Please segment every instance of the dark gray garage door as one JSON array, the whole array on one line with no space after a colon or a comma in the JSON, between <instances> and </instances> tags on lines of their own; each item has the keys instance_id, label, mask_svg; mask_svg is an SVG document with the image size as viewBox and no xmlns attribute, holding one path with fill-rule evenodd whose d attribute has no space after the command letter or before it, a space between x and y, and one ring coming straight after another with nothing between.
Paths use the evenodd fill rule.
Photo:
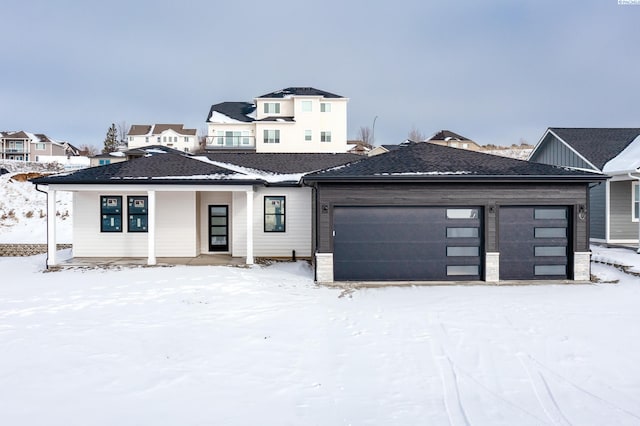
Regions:
<instances>
[{"instance_id":1,"label":"dark gray garage door","mask_svg":"<svg viewBox=\"0 0 640 426\"><path fill-rule=\"evenodd\" d=\"M548 207L544 206L534 207L501 207L499 213L500 279L564 279L569 277L571 265L568 261L570 251L569 240L570 242L569 211L567 207Z\"/></svg>"},{"instance_id":2,"label":"dark gray garage door","mask_svg":"<svg viewBox=\"0 0 640 426\"><path fill-rule=\"evenodd\" d=\"M422 281L445 280L477 280L481 278L481 249L482 231L481 208L405 207L335 207L333 216L334 232L334 278L338 281L383 281L418 280Z\"/></svg>"}]
</instances>

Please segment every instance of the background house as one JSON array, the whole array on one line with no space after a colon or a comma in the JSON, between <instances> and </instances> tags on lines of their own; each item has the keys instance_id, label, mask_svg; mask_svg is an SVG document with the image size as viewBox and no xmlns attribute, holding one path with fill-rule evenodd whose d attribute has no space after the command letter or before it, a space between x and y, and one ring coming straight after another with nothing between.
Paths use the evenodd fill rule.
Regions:
<instances>
[{"instance_id":1,"label":"background house","mask_svg":"<svg viewBox=\"0 0 640 426\"><path fill-rule=\"evenodd\" d=\"M127 148L131 149L143 147L151 145L160 145L185 152L197 152L200 148L196 129L185 129L183 124L156 124L152 125L132 125L127 134Z\"/></svg>"},{"instance_id":2,"label":"background house","mask_svg":"<svg viewBox=\"0 0 640 426\"><path fill-rule=\"evenodd\" d=\"M614 244L638 243L639 194L638 181L629 176L629 172L638 175L635 168L640 167L640 128L548 128L529 157L529 161L568 167L579 170L588 170L605 174L610 177L607 181L592 187L590 191L590 232L592 241Z\"/></svg>"},{"instance_id":3,"label":"background house","mask_svg":"<svg viewBox=\"0 0 640 426\"><path fill-rule=\"evenodd\" d=\"M244 150L254 152L342 153L347 152L347 98L328 92L309 87L291 87L256 97L253 103L243 102L222 102L212 106L206 119L208 128L207 143L207 150Z\"/></svg>"},{"instance_id":4,"label":"background house","mask_svg":"<svg viewBox=\"0 0 640 426\"><path fill-rule=\"evenodd\" d=\"M478 144L472 140L448 130L441 130L435 134L425 141L431 143L438 145L464 149L475 151L481 151L482 147Z\"/></svg>"},{"instance_id":5,"label":"background house","mask_svg":"<svg viewBox=\"0 0 640 426\"><path fill-rule=\"evenodd\" d=\"M80 150L68 142L55 140L42 133L37 134L23 131L16 132L0 132L0 160L9 160L30 162L51 163L55 162L61 164L67 169L75 169L85 167L89 165L89 161L87 157L80 155Z\"/></svg>"}]
</instances>

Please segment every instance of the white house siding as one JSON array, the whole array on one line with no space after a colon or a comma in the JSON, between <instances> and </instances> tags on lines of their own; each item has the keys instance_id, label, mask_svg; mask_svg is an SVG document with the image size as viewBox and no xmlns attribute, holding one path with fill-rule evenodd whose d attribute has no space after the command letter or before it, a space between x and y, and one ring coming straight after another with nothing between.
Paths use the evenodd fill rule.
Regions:
<instances>
[{"instance_id":1,"label":"white house siding","mask_svg":"<svg viewBox=\"0 0 640 426\"><path fill-rule=\"evenodd\" d=\"M128 149L134 149L152 145L160 145L172 148L181 151L195 152L198 148L198 140L197 136L180 134L172 129L168 129L158 134L137 135L133 136L133 135L128 136L128 140L127 145ZM186 136L189 141L184 141Z\"/></svg>"},{"instance_id":2,"label":"white house siding","mask_svg":"<svg viewBox=\"0 0 640 426\"><path fill-rule=\"evenodd\" d=\"M116 191L90 192L74 192L73 253L74 257L147 257L147 233L133 233L127 232L127 196L134 195L147 195L146 191L121 193ZM196 234L196 227L195 192L157 192L157 214L156 253L158 257L193 257L197 255ZM100 232L100 198L104 195L123 196L123 232Z\"/></svg>"},{"instance_id":3,"label":"white house siding","mask_svg":"<svg viewBox=\"0 0 640 426\"><path fill-rule=\"evenodd\" d=\"M237 257L246 257L247 221L247 196L245 192L234 192L232 195L232 206L233 204L231 215L232 215L231 228L231 246L232 256ZM255 201L254 203L254 211L255 209Z\"/></svg>"},{"instance_id":4,"label":"white house siding","mask_svg":"<svg viewBox=\"0 0 640 426\"><path fill-rule=\"evenodd\" d=\"M311 241L312 229L311 206L311 188L304 187L286 188L259 188L254 194L254 218L253 222L254 232L254 257L291 257L293 249L297 256L304 257L311 257ZM266 195L281 196L286 196L285 209L285 233L269 232L264 232L264 199Z\"/></svg>"},{"instance_id":5,"label":"white house siding","mask_svg":"<svg viewBox=\"0 0 640 426\"><path fill-rule=\"evenodd\" d=\"M638 241L638 223L632 221L632 181L610 181L610 233L609 237L611 242L617 242Z\"/></svg>"}]
</instances>

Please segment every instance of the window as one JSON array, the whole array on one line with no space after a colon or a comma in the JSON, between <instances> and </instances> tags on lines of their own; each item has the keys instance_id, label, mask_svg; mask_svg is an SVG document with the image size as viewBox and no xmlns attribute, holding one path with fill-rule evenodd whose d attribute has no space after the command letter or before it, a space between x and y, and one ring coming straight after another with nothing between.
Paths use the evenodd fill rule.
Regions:
<instances>
[{"instance_id":1,"label":"window","mask_svg":"<svg viewBox=\"0 0 640 426\"><path fill-rule=\"evenodd\" d=\"M46 148L46 144L44 143L36 143L36 150L45 150Z\"/></svg>"},{"instance_id":2,"label":"window","mask_svg":"<svg viewBox=\"0 0 640 426\"><path fill-rule=\"evenodd\" d=\"M534 275L538 276L541 275L566 275L566 265L534 265Z\"/></svg>"},{"instance_id":3,"label":"window","mask_svg":"<svg viewBox=\"0 0 640 426\"><path fill-rule=\"evenodd\" d=\"M184 137L184 142L189 142L189 139L191 138L187 137Z\"/></svg>"},{"instance_id":4,"label":"window","mask_svg":"<svg viewBox=\"0 0 640 426\"><path fill-rule=\"evenodd\" d=\"M478 228L474 227L447 227L446 230L447 238L478 238L479 234Z\"/></svg>"},{"instance_id":5,"label":"window","mask_svg":"<svg viewBox=\"0 0 640 426\"><path fill-rule=\"evenodd\" d=\"M264 199L265 204L264 209L264 232L285 232L285 196L265 196Z\"/></svg>"},{"instance_id":6,"label":"window","mask_svg":"<svg viewBox=\"0 0 640 426\"><path fill-rule=\"evenodd\" d=\"M305 134L304 139L306 141L312 141L312 130L305 130Z\"/></svg>"},{"instance_id":7,"label":"window","mask_svg":"<svg viewBox=\"0 0 640 426\"><path fill-rule=\"evenodd\" d=\"M280 143L280 131L278 130L264 130L263 139L264 139L264 143Z\"/></svg>"},{"instance_id":8,"label":"window","mask_svg":"<svg viewBox=\"0 0 640 426\"><path fill-rule=\"evenodd\" d=\"M128 196L128 232L148 232L148 201L147 196Z\"/></svg>"},{"instance_id":9,"label":"window","mask_svg":"<svg viewBox=\"0 0 640 426\"><path fill-rule=\"evenodd\" d=\"M173 142L176 143L178 142L178 137L176 136L173 137Z\"/></svg>"},{"instance_id":10,"label":"window","mask_svg":"<svg viewBox=\"0 0 640 426\"><path fill-rule=\"evenodd\" d=\"M305 100L301 102L302 110L304 112L311 112L312 110L312 101L308 100Z\"/></svg>"},{"instance_id":11,"label":"window","mask_svg":"<svg viewBox=\"0 0 640 426\"><path fill-rule=\"evenodd\" d=\"M188 153L189 152L189 148L187 147L185 147L184 150L184 152Z\"/></svg>"},{"instance_id":12,"label":"window","mask_svg":"<svg viewBox=\"0 0 640 426\"><path fill-rule=\"evenodd\" d=\"M534 211L534 220L555 219L559 219L561 220L566 219L566 208L535 208Z\"/></svg>"},{"instance_id":13,"label":"window","mask_svg":"<svg viewBox=\"0 0 640 426\"><path fill-rule=\"evenodd\" d=\"M122 196L101 196L101 232L122 232Z\"/></svg>"},{"instance_id":14,"label":"window","mask_svg":"<svg viewBox=\"0 0 640 426\"><path fill-rule=\"evenodd\" d=\"M321 103L320 106L320 111L323 112L331 112L331 104L329 103Z\"/></svg>"},{"instance_id":15,"label":"window","mask_svg":"<svg viewBox=\"0 0 640 426\"><path fill-rule=\"evenodd\" d=\"M454 265L450 266L447 266L447 276L458 276L475 275L479 275L479 267L476 265Z\"/></svg>"},{"instance_id":16,"label":"window","mask_svg":"<svg viewBox=\"0 0 640 426\"><path fill-rule=\"evenodd\" d=\"M450 147L454 147L457 148L458 146L458 142L450 142L449 145Z\"/></svg>"},{"instance_id":17,"label":"window","mask_svg":"<svg viewBox=\"0 0 640 426\"><path fill-rule=\"evenodd\" d=\"M462 146L463 149L467 149L469 148L469 144L467 143L463 143Z\"/></svg>"},{"instance_id":18,"label":"window","mask_svg":"<svg viewBox=\"0 0 640 426\"><path fill-rule=\"evenodd\" d=\"M110 164L111 161L108 159L99 159L99 165L106 165Z\"/></svg>"},{"instance_id":19,"label":"window","mask_svg":"<svg viewBox=\"0 0 640 426\"><path fill-rule=\"evenodd\" d=\"M331 132L329 131L325 131L321 132L321 142L331 142Z\"/></svg>"},{"instance_id":20,"label":"window","mask_svg":"<svg viewBox=\"0 0 640 426\"><path fill-rule=\"evenodd\" d=\"M638 221L639 216L640 212L640 187L637 182L632 182L632 221Z\"/></svg>"},{"instance_id":21,"label":"window","mask_svg":"<svg viewBox=\"0 0 640 426\"><path fill-rule=\"evenodd\" d=\"M280 104L278 103L265 103L264 106L264 113L271 114L279 114L280 112Z\"/></svg>"},{"instance_id":22,"label":"window","mask_svg":"<svg viewBox=\"0 0 640 426\"><path fill-rule=\"evenodd\" d=\"M129 136L129 142L132 142L133 140L133 136Z\"/></svg>"},{"instance_id":23,"label":"window","mask_svg":"<svg viewBox=\"0 0 640 426\"><path fill-rule=\"evenodd\" d=\"M475 257L479 256L479 247L475 246L463 247L447 246L447 257L464 257L468 256Z\"/></svg>"},{"instance_id":24,"label":"window","mask_svg":"<svg viewBox=\"0 0 640 426\"><path fill-rule=\"evenodd\" d=\"M249 131L242 131L242 145L249 145L251 144Z\"/></svg>"},{"instance_id":25,"label":"window","mask_svg":"<svg viewBox=\"0 0 640 426\"><path fill-rule=\"evenodd\" d=\"M160 143L161 142L161 138L159 135L157 138L157 143Z\"/></svg>"},{"instance_id":26,"label":"window","mask_svg":"<svg viewBox=\"0 0 640 426\"><path fill-rule=\"evenodd\" d=\"M534 246L534 257L555 256L566 256L567 251L565 246Z\"/></svg>"},{"instance_id":27,"label":"window","mask_svg":"<svg viewBox=\"0 0 640 426\"><path fill-rule=\"evenodd\" d=\"M451 208L446 210L446 215L447 219L478 219L478 208Z\"/></svg>"},{"instance_id":28,"label":"window","mask_svg":"<svg viewBox=\"0 0 640 426\"><path fill-rule=\"evenodd\" d=\"M534 232L535 238L562 238L566 237L566 228L562 227L563 228L535 228Z\"/></svg>"},{"instance_id":29,"label":"window","mask_svg":"<svg viewBox=\"0 0 640 426\"><path fill-rule=\"evenodd\" d=\"M145 137L145 143L149 143L149 137L147 137L149 136Z\"/></svg>"},{"instance_id":30,"label":"window","mask_svg":"<svg viewBox=\"0 0 640 426\"><path fill-rule=\"evenodd\" d=\"M163 142L167 142L167 137L165 136L163 136Z\"/></svg>"}]
</instances>

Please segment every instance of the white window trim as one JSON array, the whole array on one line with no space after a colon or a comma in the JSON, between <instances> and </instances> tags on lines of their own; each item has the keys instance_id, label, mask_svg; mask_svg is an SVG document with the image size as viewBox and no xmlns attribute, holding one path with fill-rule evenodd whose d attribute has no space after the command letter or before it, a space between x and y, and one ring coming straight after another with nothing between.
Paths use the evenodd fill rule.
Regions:
<instances>
[{"instance_id":1,"label":"white window trim","mask_svg":"<svg viewBox=\"0 0 640 426\"><path fill-rule=\"evenodd\" d=\"M631 196L632 201L631 206L631 210L632 222L636 222L636 223L640 220L635 215L635 206L636 204L639 200L636 199L636 194L639 182L635 181L636 182L632 182L632 198Z\"/></svg>"}]
</instances>

